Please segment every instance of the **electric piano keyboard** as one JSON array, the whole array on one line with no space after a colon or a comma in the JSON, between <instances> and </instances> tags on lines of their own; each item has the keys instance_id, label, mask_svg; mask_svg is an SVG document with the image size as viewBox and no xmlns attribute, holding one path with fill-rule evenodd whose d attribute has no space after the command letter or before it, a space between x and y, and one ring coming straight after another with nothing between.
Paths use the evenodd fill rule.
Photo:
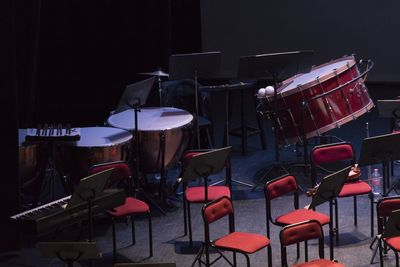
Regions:
<instances>
[{"instance_id":1,"label":"electric piano keyboard","mask_svg":"<svg viewBox=\"0 0 400 267\"><path fill-rule=\"evenodd\" d=\"M17 223L22 232L38 235L48 233L60 227L66 226L81 221L88 219L88 209L86 201L80 204L72 207L65 208L71 196L68 196L57 200L23 212L10 217L13 222ZM121 205L125 203L125 191L122 189L107 189L100 195L93 200L92 201L92 211L93 215L113 208Z\"/></svg>"}]
</instances>

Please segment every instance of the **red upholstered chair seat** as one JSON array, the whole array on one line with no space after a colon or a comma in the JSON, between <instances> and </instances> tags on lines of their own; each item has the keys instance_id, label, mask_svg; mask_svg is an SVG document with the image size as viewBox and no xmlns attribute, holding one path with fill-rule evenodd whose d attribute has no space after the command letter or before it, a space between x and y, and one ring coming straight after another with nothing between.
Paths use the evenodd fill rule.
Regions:
<instances>
[{"instance_id":1,"label":"red upholstered chair seat","mask_svg":"<svg viewBox=\"0 0 400 267\"><path fill-rule=\"evenodd\" d=\"M400 251L400 236L397 236L393 237L385 238L385 242L391 247L398 251Z\"/></svg>"},{"instance_id":2,"label":"red upholstered chair seat","mask_svg":"<svg viewBox=\"0 0 400 267\"><path fill-rule=\"evenodd\" d=\"M186 189L185 196L187 200L188 201L192 203L201 203L205 202L205 190L203 186L197 186L195 187L190 187ZM226 196L230 198L231 194L230 189L226 186L210 186L207 191L208 193L208 201L211 201L223 196Z\"/></svg>"},{"instance_id":3,"label":"red upholstered chair seat","mask_svg":"<svg viewBox=\"0 0 400 267\"><path fill-rule=\"evenodd\" d=\"M138 199L131 197L126 197L125 202L126 203L113 209L108 211L108 213L115 217L123 217L134 214L138 214L142 213L149 212L150 208L149 208L148 204Z\"/></svg>"},{"instance_id":4,"label":"red upholstered chair seat","mask_svg":"<svg viewBox=\"0 0 400 267\"><path fill-rule=\"evenodd\" d=\"M251 233L237 232L233 232L222 237L215 241L215 246L222 249L229 250L233 250L248 254L251 254L269 245L271 241L266 237L262 235Z\"/></svg>"},{"instance_id":5,"label":"red upholstered chair seat","mask_svg":"<svg viewBox=\"0 0 400 267\"><path fill-rule=\"evenodd\" d=\"M319 259L299 264L295 265L292 265L292 267L345 267L345 265L325 259Z\"/></svg>"},{"instance_id":6,"label":"red upholstered chair seat","mask_svg":"<svg viewBox=\"0 0 400 267\"><path fill-rule=\"evenodd\" d=\"M361 195L370 193L372 190L369 184L366 182L359 180L355 182L348 182L344 184L340 193L339 192L339 197L348 197L357 195Z\"/></svg>"},{"instance_id":7,"label":"red upholstered chair seat","mask_svg":"<svg viewBox=\"0 0 400 267\"><path fill-rule=\"evenodd\" d=\"M301 222L305 220L316 220L322 225L324 225L329 224L330 220L329 216L326 215L312 210L304 209L298 209L293 211L292 211L283 215L279 216L275 219L276 223L283 225L288 225Z\"/></svg>"}]
</instances>

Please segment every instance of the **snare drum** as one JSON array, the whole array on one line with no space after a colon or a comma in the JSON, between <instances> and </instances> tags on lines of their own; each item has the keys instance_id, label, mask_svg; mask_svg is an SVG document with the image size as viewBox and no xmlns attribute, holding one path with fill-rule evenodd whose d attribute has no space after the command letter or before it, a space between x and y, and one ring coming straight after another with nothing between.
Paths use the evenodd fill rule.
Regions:
<instances>
[{"instance_id":1,"label":"snare drum","mask_svg":"<svg viewBox=\"0 0 400 267\"><path fill-rule=\"evenodd\" d=\"M161 136L164 135L165 139L165 154L164 167L168 169L175 165L188 145L190 134L191 124L193 117L188 111L170 107L162 107L160 108L142 108L138 115L138 131L140 146L140 165L141 171L148 173L159 172L162 166L161 159L161 143ZM110 116L107 121L111 126L127 130L134 130L135 124L134 110L130 109Z\"/></svg>"},{"instance_id":2,"label":"snare drum","mask_svg":"<svg viewBox=\"0 0 400 267\"><path fill-rule=\"evenodd\" d=\"M80 130L81 137L79 141L65 142L59 142L57 145L57 161L58 159L63 172L75 182L88 175L88 169L93 165L102 163L129 159L128 158L129 150L132 138L132 134L127 131L110 127L85 127Z\"/></svg>"},{"instance_id":3,"label":"snare drum","mask_svg":"<svg viewBox=\"0 0 400 267\"><path fill-rule=\"evenodd\" d=\"M362 76L354 58L353 56L341 58L313 68L309 73L297 75L282 82L281 86L277 88L277 102L278 110L275 116L279 131L280 142L288 144L298 142L302 142L303 129L306 137L307 138L320 135L332 129L337 128L346 123L357 118L370 110L374 105L366 87ZM274 97L271 95L264 97L260 97L261 101L266 104L268 111L272 113L274 105ZM303 109L303 103L306 103Z\"/></svg>"}]
</instances>

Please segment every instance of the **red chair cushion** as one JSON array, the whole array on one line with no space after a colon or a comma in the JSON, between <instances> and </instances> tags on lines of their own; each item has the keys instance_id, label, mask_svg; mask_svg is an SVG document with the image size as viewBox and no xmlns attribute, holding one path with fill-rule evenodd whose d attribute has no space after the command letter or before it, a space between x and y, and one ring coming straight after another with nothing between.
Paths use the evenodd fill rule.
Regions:
<instances>
[{"instance_id":1,"label":"red chair cushion","mask_svg":"<svg viewBox=\"0 0 400 267\"><path fill-rule=\"evenodd\" d=\"M227 198L222 198L222 199L214 203L207 205L203 210L203 216L208 223L211 223L223 217L232 213L233 213L233 209L231 201Z\"/></svg>"},{"instance_id":2,"label":"red chair cushion","mask_svg":"<svg viewBox=\"0 0 400 267\"><path fill-rule=\"evenodd\" d=\"M322 231L321 226L318 222L314 221L309 221L309 222L297 224L288 225L281 231L280 236L282 246L287 246L293 244L302 242L307 240L320 238L324 235Z\"/></svg>"},{"instance_id":3,"label":"red chair cushion","mask_svg":"<svg viewBox=\"0 0 400 267\"><path fill-rule=\"evenodd\" d=\"M197 151L187 151L182 157L181 161L183 166L185 167L194 156L205 153L206 151L201 152Z\"/></svg>"},{"instance_id":4,"label":"red chair cushion","mask_svg":"<svg viewBox=\"0 0 400 267\"><path fill-rule=\"evenodd\" d=\"M267 183L265 188L266 196L269 200L271 200L275 198L286 194L292 192L297 191L298 187L297 188L297 183L295 177L291 175L289 175L272 181Z\"/></svg>"},{"instance_id":5,"label":"red chair cushion","mask_svg":"<svg viewBox=\"0 0 400 267\"><path fill-rule=\"evenodd\" d=\"M204 186L194 186L196 187L191 187L187 188L185 192L185 196L187 200L188 201L192 203L200 203L205 202L205 193ZM207 192L208 190L208 201L211 201L219 198L223 196L231 197L231 193L228 187L226 186L209 186Z\"/></svg>"},{"instance_id":6,"label":"red chair cushion","mask_svg":"<svg viewBox=\"0 0 400 267\"><path fill-rule=\"evenodd\" d=\"M228 250L235 250L243 253L250 254L255 252L269 245L271 241L266 237L262 235L251 233L238 232L234 232L217 239L214 244L218 248Z\"/></svg>"},{"instance_id":7,"label":"red chair cushion","mask_svg":"<svg viewBox=\"0 0 400 267\"><path fill-rule=\"evenodd\" d=\"M349 182L344 184L340 193L339 192L339 197L346 197L360 195L367 194L371 192L372 190L369 184L363 181L359 181L361 180L354 182Z\"/></svg>"},{"instance_id":8,"label":"red chair cushion","mask_svg":"<svg viewBox=\"0 0 400 267\"><path fill-rule=\"evenodd\" d=\"M127 197L125 200L125 204L122 205L117 207L112 210L109 210L108 213L115 217L122 217L136 214L145 213L149 211L149 207L148 204L142 201L132 197Z\"/></svg>"},{"instance_id":9,"label":"red chair cushion","mask_svg":"<svg viewBox=\"0 0 400 267\"><path fill-rule=\"evenodd\" d=\"M351 145L346 143L344 144L339 144L335 145L318 147L312 151L312 158L314 163L318 165L342 160L349 160L353 158L353 149Z\"/></svg>"},{"instance_id":10,"label":"red chair cushion","mask_svg":"<svg viewBox=\"0 0 400 267\"><path fill-rule=\"evenodd\" d=\"M400 198L398 197L391 199L383 199L380 203L378 209L378 215L382 217L385 216L390 216L391 212L395 210L400 209Z\"/></svg>"},{"instance_id":11,"label":"red chair cushion","mask_svg":"<svg viewBox=\"0 0 400 267\"><path fill-rule=\"evenodd\" d=\"M113 162L95 165L89 169L89 175L113 168L114 168L114 170L111 175L110 180L112 181L116 181L120 180L127 179L131 176L131 172L129 168L129 165L125 162L120 161L118 162Z\"/></svg>"},{"instance_id":12,"label":"red chair cushion","mask_svg":"<svg viewBox=\"0 0 400 267\"><path fill-rule=\"evenodd\" d=\"M318 259L312 261L298 264L294 265L291 266L294 267L344 267L346 266L340 263L333 262L329 260L325 259Z\"/></svg>"},{"instance_id":13,"label":"red chair cushion","mask_svg":"<svg viewBox=\"0 0 400 267\"><path fill-rule=\"evenodd\" d=\"M393 237L385 238L385 241L389 246L398 251L400 251L400 236L395 236L397 237Z\"/></svg>"},{"instance_id":14,"label":"red chair cushion","mask_svg":"<svg viewBox=\"0 0 400 267\"><path fill-rule=\"evenodd\" d=\"M275 221L279 224L283 225L287 225L301 222L309 220L317 220L322 225L328 224L330 221L330 217L322 213L317 212L313 210L303 209L298 209L277 217Z\"/></svg>"}]
</instances>

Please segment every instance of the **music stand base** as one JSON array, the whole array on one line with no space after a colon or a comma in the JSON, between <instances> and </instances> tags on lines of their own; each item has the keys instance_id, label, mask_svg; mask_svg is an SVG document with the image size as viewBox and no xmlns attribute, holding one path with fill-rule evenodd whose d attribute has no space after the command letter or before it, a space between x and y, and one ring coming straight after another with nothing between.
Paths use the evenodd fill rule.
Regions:
<instances>
[{"instance_id":1,"label":"music stand base","mask_svg":"<svg viewBox=\"0 0 400 267\"><path fill-rule=\"evenodd\" d=\"M278 177L281 175L290 173L288 171L282 163L276 162L275 162L264 172L265 169L263 169L257 172L258 173L263 173L260 175L256 175L260 177L254 186L253 185L252 192L253 192L258 188L256 187L263 186L267 182L268 176L272 173L277 175L273 175L273 178Z\"/></svg>"}]
</instances>

